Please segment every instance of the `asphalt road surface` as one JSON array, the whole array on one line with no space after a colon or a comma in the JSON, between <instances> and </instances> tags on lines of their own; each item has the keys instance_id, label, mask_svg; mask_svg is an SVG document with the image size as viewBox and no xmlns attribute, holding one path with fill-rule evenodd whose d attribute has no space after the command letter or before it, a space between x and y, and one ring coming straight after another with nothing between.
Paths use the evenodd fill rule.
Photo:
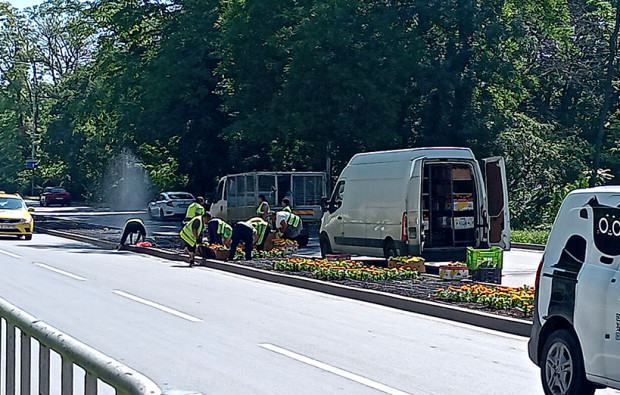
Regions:
<instances>
[{"instance_id":1,"label":"asphalt road surface","mask_svg":"<svg viewBox=\"0 0 620 395\"><path fill-rule=\"evenodd\" d=\"M527 339L280 285L268 283L198 267L190 268L155 258L114 251L102 251L88 245L37 233L31 242L8 238L0 240L0 296L46 322L147 375L165 389L199 390L206 394L328 394L332 393L353 394L428 394L533 394L541 392L537 368L529 361L526 352Z\"/></svg>"}]
</instances>

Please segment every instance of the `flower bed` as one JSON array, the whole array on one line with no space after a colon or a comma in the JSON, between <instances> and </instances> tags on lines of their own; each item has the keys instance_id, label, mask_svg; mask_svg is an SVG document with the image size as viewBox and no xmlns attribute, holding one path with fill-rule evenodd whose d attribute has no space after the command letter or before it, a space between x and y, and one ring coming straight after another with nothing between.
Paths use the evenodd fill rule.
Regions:
<instances>
[{"instance_id":1,"label":"flower bed","mask_svg":"<svg viewBox=\"0 0 620 395\"><path fill-rule=\"evenodd\" d=\"M438 289L436 295L437 298L449 301L468 302L478 303L494 309L516 309L522 312L524 317L532 316L534 296L535 291L534 287L525 286L516 288L501 286L488 286L480 284L468 284L458 288L452 287L445 289Z\"/></svg>"},{"instance_id":2,"label":"flower bed","mask_svg":"<svg viewBox=\"0 0 620 395\"><path fill-rule=\"evenodd\" d=\"M418 271L407 268L387 268L372 266L367 266L360 262L351 260L334 260L301 258L286 258L273 261L272 266L273 270L295 272L302 271L314 273L318 279L335 280L349 279L360 280L399 280L414 279L418 277Z\"/></svg>"}]
</instances>

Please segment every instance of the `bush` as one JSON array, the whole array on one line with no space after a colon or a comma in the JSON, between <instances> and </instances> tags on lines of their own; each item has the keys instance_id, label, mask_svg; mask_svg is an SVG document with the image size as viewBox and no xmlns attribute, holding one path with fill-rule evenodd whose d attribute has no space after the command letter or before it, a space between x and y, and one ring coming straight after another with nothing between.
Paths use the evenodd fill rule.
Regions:
<instances>
[{"instance_id":1,"label":"bush","mask_svg":"<svg viewBox=\"0 0 620 395\"><path fill-rule=\"evenodd\" d=\"M538 244L545 245L547 241L549 236L550 230L542 229L530 229L528 230L511 230L511 241L513 242L533 244Z\"/></svg>"}]
</instances>

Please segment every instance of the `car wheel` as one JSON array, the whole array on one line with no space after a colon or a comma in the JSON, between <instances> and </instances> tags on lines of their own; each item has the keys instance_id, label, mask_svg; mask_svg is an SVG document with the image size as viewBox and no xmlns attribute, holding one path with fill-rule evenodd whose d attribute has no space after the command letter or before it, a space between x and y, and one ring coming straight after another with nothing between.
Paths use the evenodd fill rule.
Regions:
<instances>
[{"instance_id":1,"label":"car wheel","mask_svg":"<svg viewBox=\"0 0 620 395\"><path fill-rule=\"evenodd\" d=\"M562 395L593 394L595 389L593 384L586 379L581 350L579 345L573 333L568 330L565 329L554 332L545 343L542 354L541 363L541 375L544 392L548 395Z\"/></svg>"},{"instance_id":2,"label":"car wheel","mask_svg":"<svg viewBox=\"0 0 620 395\"><path fill-rule=\"evenodd\" d=\"M164 214L163 209L160 208L159 211L159 220L163 220L161 221L165 220L165 218Z\"/></svg>"},{"instance_id":3,"label":"car wheel","mask_svg":"<svg viewBox=\"0 0 620 395\"><path fill-rule=\"evenodd\" d=\"M320 235L319 240L321 253L321 257L324 258L328 254L332 254L332 250L331 245L329 239L327 235L323 233L323 234Z\"/></svg>"},{"instance_id":4,"label":"car wheel","mask_svg":"<svg viewBox=\"0 0 620 395\"><path fill-rule=\"evenodd\" d=\"M46 206L46 202L45 199L42 199L40 202L41 206L44 207Z\"/></svg>"},{"instance_id":5,"label":"car wheel","mask_svg":"<svg viewBox=\"0 0 620 395\"><path fill-rule=\"evenodd\" d=\"M25 240L32 240L32 234L29 234L24 236Z\"/></svg>"},{"instance_id":6,"label":"car wheel","mask_svg":"<svg viewBox=\"0 0 620 395\"><path fill-rule=\"evenodd\" d=\"M154 219L155 218L152 211L150 207L147 207L147 212L150 219Z\"/></svg>"},{"instance_id":7,"label":"car wheel","mask_svg":"<svg viewBox=\"0 0 620 395\"><path fill-rule=\"evenodd\" d=\"M384 257L387 259L398 255L398 252L395 245L394 241L390 240L385 244L384 249Z\"/></svg>"}]
</instances>

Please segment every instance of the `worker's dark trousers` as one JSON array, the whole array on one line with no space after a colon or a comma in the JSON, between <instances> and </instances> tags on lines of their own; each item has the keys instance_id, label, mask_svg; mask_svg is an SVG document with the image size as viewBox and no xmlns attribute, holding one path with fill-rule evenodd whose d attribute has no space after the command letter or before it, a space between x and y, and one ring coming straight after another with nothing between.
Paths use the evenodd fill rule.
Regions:
<instances>
[{"instance_id":1,"label":"worker's dark trousers","mask_svg":"<svg viewBox=\"0 0 620 395\"><path fill-rule=\"evenodd\" d=\"M131 233L141 233L145 235L146 235L146 231L144 227L140 223L136 222L131 222L127 223L123 231L123 232L120 243L122 245L124 245L128 237Z\"/></svg>"},{"instance_id":2,"label":"worker's dark trousers","mask_svg":"<svg viewBox=\"0 0 620 395\"><path fill-rule=\"evenodd\" d=\"M216 243L221 244L223 243L222 236L223 235L217 234L217 232L219 224L219 220L217 219L211 219L207 224L208 231L209 237L209 242L212 243Z\"/></svg>"},{"instance_id":3,"label":"worker's dark trousers","mask_svg":"<svg viewBox=\"0 0 620 395\"><path fill-rule=\"evenodd\" d=\"M234 257L236 249L240 242L243 241L245 244L245 260L251 260L252 258L253 230L251 225L247 225L243 223L238 223L234 225L233 229L231 247L229 258L231 261Z\"/></svg>"}]
</instances>

